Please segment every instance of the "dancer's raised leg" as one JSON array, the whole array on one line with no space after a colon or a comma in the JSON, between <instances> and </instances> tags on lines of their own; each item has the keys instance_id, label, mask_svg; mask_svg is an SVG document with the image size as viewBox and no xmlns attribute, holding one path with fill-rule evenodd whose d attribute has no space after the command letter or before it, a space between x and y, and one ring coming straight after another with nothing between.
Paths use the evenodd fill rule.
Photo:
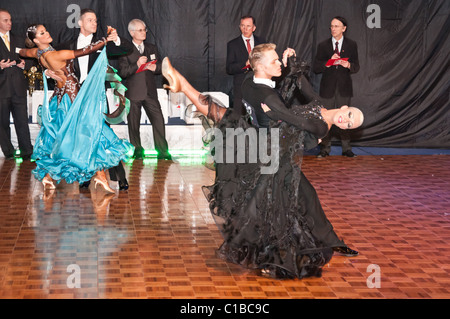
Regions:
<instances>
[{"instance_id":1,"label":"dancer's raised leg","mask_svg":"<svg viewBox=\"0 0 450 319\"><path fill-rule=\"evenodd\" d=\"M196 107L199 112L206 116L208 115L209 109L209 103L202 103L202 101L205 101L204 96L198 91L172 66L168 57L163 59L162 66L162 73L164 77L169 81L169 85L164 85L164 88L168 89L175 93L181 92L185 94L189 99ZM222 117L226 110L225 108L220 110Z\"/></svg>"}]
</instances>

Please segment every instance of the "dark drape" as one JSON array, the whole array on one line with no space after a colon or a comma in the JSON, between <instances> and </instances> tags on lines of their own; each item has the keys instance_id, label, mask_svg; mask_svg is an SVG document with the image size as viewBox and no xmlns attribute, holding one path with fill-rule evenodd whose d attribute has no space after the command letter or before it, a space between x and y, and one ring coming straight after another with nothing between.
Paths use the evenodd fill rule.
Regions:
<instances>
[{"instance_id":1,"label":"dark drape","mask_svg":"<svg viewBox=\"0 0 450 319\"><path fill-rule=\"evenodd\" d=\"M8 9L13 17L13 32L24 34L27 26L32 23L44 23L57 43L70 39L79 30L67 28L68 6L73 4L94 9L99 17L99 29L104 31L107 24L117 28L121 36L129 38L127 26L130 19L137 18L145 21L149 29L148 40L158 46L161 56L169 56L176 67L201 91L221 91L231 95L232 89L232 78L225 73L226 43L239 35L239 17L249 14L256 18L257 29L255 33L278 45L279 54L288 46L295 49L301 58L311 64L314 58L318 43L330 37L329 27L331 19L337 15L346 17L350 24L346 35L358 43L361 71L353 75L354 89L353 105L359 107L364 111L366 119L364 126L352 133L355 146L438 148L450 148L449 64L450 0L219 0L65 0L61 1L43 0L0 0L0 7ZM368 14L367 7L371 4L377 4L381 10L381 28L368 28L367 23ZM320 75L310 73L311 80L316 90L320 81Z\"/></svg>"}]
</instances>

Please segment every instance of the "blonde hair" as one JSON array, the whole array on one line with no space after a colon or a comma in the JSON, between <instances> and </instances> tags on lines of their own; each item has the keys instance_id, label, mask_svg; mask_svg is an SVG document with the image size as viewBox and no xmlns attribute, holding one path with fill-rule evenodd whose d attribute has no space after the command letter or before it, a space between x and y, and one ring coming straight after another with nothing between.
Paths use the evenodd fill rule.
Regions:
<instances>
[{"instance_id":1,"label":"blonde hair","mask_svg":"<svg viewBox=\"0 0 450 319\"><path fill-rule=\"evenodd\" d=\"M251 66L253 70L257 70L256 69L257 64L264 58L265 51L266 52L276 49L276 45L272 43L264 43L266 44L261 44L254 47L249 56L249 61Z\"/></svg>"}]
</instances>

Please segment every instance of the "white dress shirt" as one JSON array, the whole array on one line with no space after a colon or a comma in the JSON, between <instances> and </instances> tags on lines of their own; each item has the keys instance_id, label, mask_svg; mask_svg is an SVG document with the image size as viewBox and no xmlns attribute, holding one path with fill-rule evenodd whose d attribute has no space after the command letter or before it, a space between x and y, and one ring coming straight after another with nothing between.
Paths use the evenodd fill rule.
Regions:
<instances>
[{"instance_id":1,"label":"white dress shirt","mask_svg":"<svg viewBox=\"0 0 450 319\"><path fill-rule=\"evenodd\" d=\"M133 40L132 42L140 53L143 54L143 53L145 46L144 48L144 43L141 43L141 45L136 44ZM142 53L141 51L140 47L141 49L142 47Z\"/></svg>"},{"instance_id":2,"label":"white dress shirt","mask_svg":"<svg viewBox=\"0 0 450 319\"><path fill-rule=\"evenodd\" d=\"M86 78L87 78L88 72L89 54L85 56L79 57L78 60L80 68L80 75L79 84L83 83ZM80 33L78 38L77 45L77 49L81 49L91 44L93 36L93 34L86 36Z\"/></svg>"},{"instance_id":3,"label":"white dress shirt","mask_svg":"<svg viewBox=\"0 0 450 319\"><path fill-rule=\"evenodd\" d=\"M268 86L275 89L276 85L275 81L269 80L271 79L266 79L253 77L253 82L256 84L262 84Z\"/></svg>"},{"instance_id":4,"label":"white dress shirt","mask_svg":"<svg viewBox=\"0 0 450 319\"><path fill-rule=\"evenodd\" d=\"M244 35L241 35L243 39L246 49L247 47L247 39L251 39L250 40L251 49L253 50L255 45L254 37L253 35L249 38L244 37Z\"/></svg>"},{"instance_id":5,"label":"white dress shirt","mask_svg":"<svg viewBox=\"0 0 450 319\"><path fill-rule=\"evenodd\" d=\"M84 82L84 81L87 77L88 73L89 55L79 57L78 60L80 68L80 77L79 82L80 84ZM91 34L87 36L85 36L81 33L80 32L77 42L77 49L81 49L91 44L93 38L93 34ZM120 46L121 42L119 36L116 42L115 40L115 45Z\"/></svg>"},{"instance_id":6,"label":"white dress shirt","mask_svg":"<svg viewBox=\"0 0 450 319\"><path fill-rule=\"evenodd\" d=\"M342 52L342 48L344 37L343 35L342 37L339 41L338 45L339 51L340 52ZM336 42L338 42L334 37L332 37L333 47L333 52L336 46Z\"/></svg>"}]
</instances>

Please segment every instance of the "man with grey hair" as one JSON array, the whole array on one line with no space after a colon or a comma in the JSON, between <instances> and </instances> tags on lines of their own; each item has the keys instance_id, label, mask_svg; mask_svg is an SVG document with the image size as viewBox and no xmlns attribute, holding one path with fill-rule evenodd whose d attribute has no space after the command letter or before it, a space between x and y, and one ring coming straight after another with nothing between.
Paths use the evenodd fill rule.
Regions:
<instances>
[{"instance_id":1,"label":"man with grey hair","mask_svg":"<svg viewBox=\"0 0 450 319\"><path fill-rule=\"evenodd\" d=\"M141 108L143 107L152 125L154 144L156 150L158 154L158 159L172 160L168 150L168 144L166 140L164 119L158 97L155 75L161 74L161 62L156 45L144 42L147 38L147 28L144 21L138 19L134 19L129 22L128 29L132 38L133 50L130 54L123 56L119 58L119 75L124 79L124 84L128 89L125 96L130 100L130 111L128 115L128 125L129 139L135 148L134 158L139 159L144 158L144 149L141 144L140 131Z\"/></svg>"}]
</instances>

